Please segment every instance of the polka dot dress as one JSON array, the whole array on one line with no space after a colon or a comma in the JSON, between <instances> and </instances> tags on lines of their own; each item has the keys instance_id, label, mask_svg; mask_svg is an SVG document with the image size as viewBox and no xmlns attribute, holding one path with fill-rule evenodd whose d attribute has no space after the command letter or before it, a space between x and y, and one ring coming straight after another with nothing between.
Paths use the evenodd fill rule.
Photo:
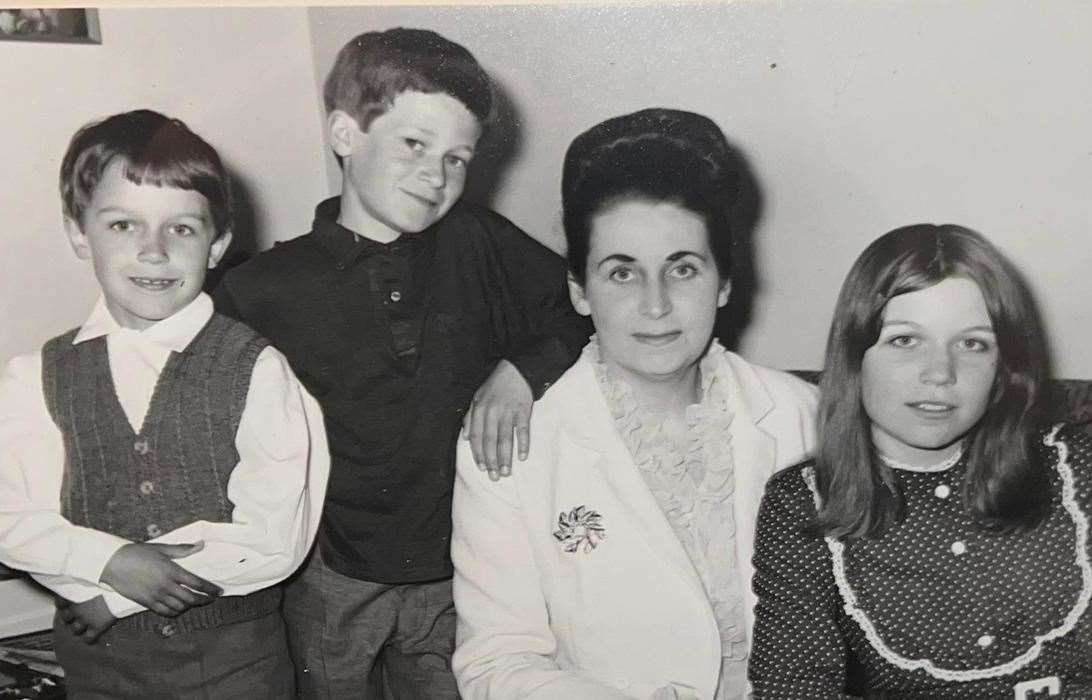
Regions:
<instances>
[{"instance_id":1,"label":"polka dot dress","mask_svg":"<svg viewBox=\"0 0 1092 700\"><path fill-rule=\"evenodd\" d=\"M878 538L848 541L843 548L843 588L838 589L834 551L824 540L806 535L801 528L815 516L813 493L808 483L809 464L783 472L770 481L759 518L755 554L755 589L759 599L750 673L757 698L822 699L884 692L883 698L1013 698L1016 683L1052 676L1061 678L1064 698L1092 698L1092 609L1073 621L1086 583L1076 555L1077 529L1062 500L1062 480L1055 468L1058 451L1044 445L1039 454L1052 475L1053 497L1050 517L1032 532L1000 535L979 529L964 512L960 491L966 465L964 460L944 472L924 473L894 470L905 505L904 518ZM1065 445L1076 491L1076 504L1083 513L1092 515L1092 438L1077 430L1062 430L1056 438ZM1022 664L1012 662L1036 646L1038 637L1067 625L1073 629L1042 644L1038 658ZM847 597L854 597L867 625L847 614ZM933 674L919 667L926 661Z\"/></svg>"}]
</instances>

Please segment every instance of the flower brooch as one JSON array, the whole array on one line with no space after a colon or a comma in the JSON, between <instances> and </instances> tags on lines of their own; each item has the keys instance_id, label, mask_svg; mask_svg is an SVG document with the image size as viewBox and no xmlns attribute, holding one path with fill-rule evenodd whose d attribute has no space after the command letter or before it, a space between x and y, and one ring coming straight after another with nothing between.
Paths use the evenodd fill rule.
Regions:
<instances>
[{"instance_id":1,"label":"flower brooch","mask_svg":"<svg viewBox=\"0 0 1092 700\"><path fill-rule=\"evenodd\" d=\"M605 529L602 524L602 516L596 511L587 509L584 505L579 505L567 513L563 511L558 515L558 529L553 532L553 536L567 553L577 553L582 547L585 554L595 549L606 536Z\"/></svg>"}]
</instances>

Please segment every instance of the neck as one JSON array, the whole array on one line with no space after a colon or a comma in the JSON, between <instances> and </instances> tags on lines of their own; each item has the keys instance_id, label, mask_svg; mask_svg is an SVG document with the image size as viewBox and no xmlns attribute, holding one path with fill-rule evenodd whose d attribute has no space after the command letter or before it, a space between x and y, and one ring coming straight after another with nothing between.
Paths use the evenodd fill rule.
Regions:
<instances>
[{"instance_id":1,"label":"neck","mask_svg":"<svg viewBox=\"0 0 1092 700\"><path fill-rule=\"evenodd\" d=\"M697 363L676 374L661 378L638 377L631 374L621 374L619 378L630 387L639 405L652 414L661 416L665 419L683 419L687 406L700 401L700 371Z\"/></svg>"},{"instance_id":2,"label":"neck","mask_svg":"<svg viewBox=\"0 0 1092 700\"><path fill-rule=\"evenodd\" d=\"M357 196L347 188L341 195L340 209L337 219L339 225L351 231L356 235L381 243L390 243L396 240L401 236L401 232L393 229L377 220L367 212Z\"/></svg>"}]
</instances>

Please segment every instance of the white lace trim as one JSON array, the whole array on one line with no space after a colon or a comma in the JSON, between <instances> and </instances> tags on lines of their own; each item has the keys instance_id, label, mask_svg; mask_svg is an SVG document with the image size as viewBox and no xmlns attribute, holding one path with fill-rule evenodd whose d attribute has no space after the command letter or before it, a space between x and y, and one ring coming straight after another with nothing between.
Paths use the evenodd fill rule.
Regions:
<instances>
[{"instance_id":1,"label":"white lace trim","mask_svg":"<svg viewBox=\"0 0 1092 700\"><path fill-rule=\"evenodd\" d=\"M1056 437L1061 425L1056 425L1043 441L1044 445L1056 448L1058 457L1055 466L1062 480L1062 504L1074 523L1076 535L1076 563L1082 573L1082 588L1076 604L1059 626L1035 638L1035 643L1022 654L1002 664L982 669L955 670L938 667L929 659L909 659L897 653L886 644L865 612L860 607L856 596L845 574L843 543L831 537L825 539L832 556L833 575L842 598L846 614L856 621L877 653L889 663L903 670L911 671L920 669L940 680L963 682L979 680L1012 674L1038 658L1044 643L1068 634L1076 625L1087 609L1092 596L1092 567L1088 555L1089 520L1076 501L1076 490L1071 469L1068 463L1068 445ZM821 507L814 471L810 467L802 474L812 492L817 509Z\"/></svg>"}]
</instances>

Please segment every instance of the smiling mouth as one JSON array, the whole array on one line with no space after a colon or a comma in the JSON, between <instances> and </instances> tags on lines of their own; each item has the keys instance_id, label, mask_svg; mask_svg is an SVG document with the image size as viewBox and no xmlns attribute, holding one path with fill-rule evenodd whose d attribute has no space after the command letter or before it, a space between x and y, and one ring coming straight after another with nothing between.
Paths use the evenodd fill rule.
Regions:
<instances>
[{"instance_id":1,"label":"smiling mouth","mask_svg":"<svg viewBox=\"0 0 1092 700\"><path fill-rule=\"evenodd\" d=\"M956 406L952 404L942 402L924 401L906 403L911 409L928 416L943 417L949 415L956 410Z\"/></svg>"},{"instance_id":2,"label":"smiling mouth","mask_svg":"<svg viewBox=\"0 0 1092 700\"><path fill-rule=\"evenodd\" d=\"M647 345L654 346L662 346L667 345L674 341L681 336L681 331L672 331L666 333L656 334L636 333L632 335L637 342Z\"/></svg>"},{"instance_id":3,"label":"smiling mouth","mask_svg":"<svg viewBox=\"0 0 1092 700\"><path fill-rule=\"evenodd\" d=\"M425 197L415 193L403 190L404 193L427 207L435 207L439 205L439 201L435 201L427 197Z\"/></svg>"},{"instance_id":4,"label":"smiling mouth","mask_svg":"<svg viewBox=\"0 0 1092 700\"><path fill-rule=\"evenodd\" d=\"M178 281L177 279L142 277L130 277L131 282L142 289L149 291L163 291L175 285Z\"/></svg>"}]
</instances>

